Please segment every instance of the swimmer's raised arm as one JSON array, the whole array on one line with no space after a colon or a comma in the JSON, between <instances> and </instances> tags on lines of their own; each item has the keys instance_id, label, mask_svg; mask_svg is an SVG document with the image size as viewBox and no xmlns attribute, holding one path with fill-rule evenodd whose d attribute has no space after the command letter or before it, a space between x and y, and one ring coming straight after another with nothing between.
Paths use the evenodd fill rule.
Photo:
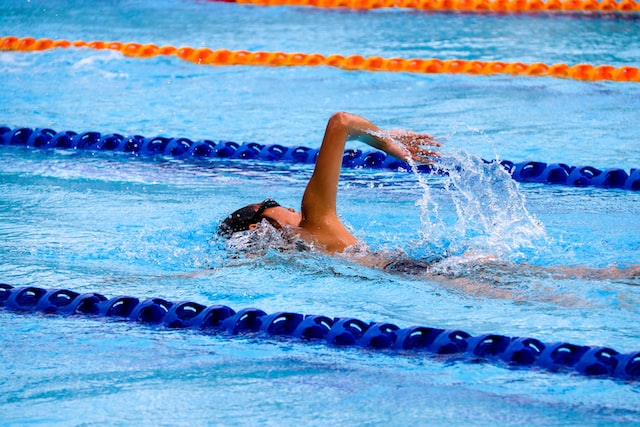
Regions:
<instances>
[{"instance_id":1,"label":"swimmer's raised arm","mask_svg":"<svg viewBox=\"0 0 640 427\"><path fill-rule=\"evenodd\" d=\"M424 146L439 146L440 144L428 135L396 130L392 131L383 131L370 121L354 114L340 112L332 115L327 124L314 171L306 187L302 201L302 220L299 226L313 235L326 246L329 252L341 251L346 247L355 243L355 238L343 226L337 216L336 209L337 190L345 147L347 140L358 139L399 159L406 160L410 157L419 162L427 162L438 156L436 152L425 149Z\"/></svg>"}]
</instances>

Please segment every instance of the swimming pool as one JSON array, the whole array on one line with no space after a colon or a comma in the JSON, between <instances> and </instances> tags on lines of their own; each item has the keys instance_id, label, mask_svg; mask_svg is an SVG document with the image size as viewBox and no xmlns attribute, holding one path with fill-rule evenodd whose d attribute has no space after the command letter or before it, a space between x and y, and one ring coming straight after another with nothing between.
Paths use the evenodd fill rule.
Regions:
<instances>
[{"instance_id":1,"label":"swimming pool","mask_svg":"<svg viewBox=\"0 0 640 427\"><path fill-rule=\"evenodd\" d=\"M472 271L473 283L463 286L431 278L395 275L320 256L270 252L258 258L230 259L213 235L216 223L233 208L269 196L294 207L311 172L310 166L277 163L220 161L196 163L89 152L43 151L4 147L0 150L0 269L2 282L116 295L153 296L240 308L252 306L271 312L282 310L438 327L613 347L620 352L638 351L638 281L566 279L512 272L495 279L492 272ZM81 424L339 424L350 425L395 424L613 424L638 421L638 384L424 356L415 357L243 336L207 335L118 322L0 312L3 423L12 424L76 425ZM114 52L74 49L0 54L0 121L7 125L243 141L318 146L326 120L333 111L344 110L367 116L384 127L402 127L431 132L447 140L445 153L468 166L477 164L471 156L627 168L638 167L638 84L498 76L422 75L355 72L317 68L203 67L172 58L128 59ZM96 4L5 1L0 20L2 34L70 39L131 41L218 48L396 56L639 65L640 45L637 19L572 15L503 16L386 10L362 12L292 8L265 8L219 3L176 1L142 2L124 1ZM383 171L345 170L339 197L342 216L373 249L403 249L416 257L444 247L457 251L470 247L498 253L506 260L538 266L581 265L600 267L637 263L640 243L639 192L514 183L483 168L477 174L495 178L496 205L485 205L475 178L465 177L456 189L449 178L427 176L428 192L414 175ZM473 221L466 223L456 212L456 201Z\"/></svg>"}]
</instances>

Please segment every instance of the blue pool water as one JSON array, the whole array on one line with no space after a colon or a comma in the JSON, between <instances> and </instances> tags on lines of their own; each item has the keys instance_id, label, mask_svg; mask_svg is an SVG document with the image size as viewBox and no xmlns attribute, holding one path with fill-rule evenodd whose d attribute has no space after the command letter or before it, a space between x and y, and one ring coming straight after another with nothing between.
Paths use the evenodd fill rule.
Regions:
<instances>
[{"instance_id":1,"label":"blue pool water","mask_svg":"<svg viewBox=\"0 0 640 427\"><path fill-rule=\"evenodd\" d=\"M217 222L234 208L269 196L295 208L311 171L310 166L276 163L214 161L205 164L87 152L41 151L10 147L0 149L0 282L165 299L326 315L466 330L474 335L487 332L610 347L622 352L640 350L638 279L563 278L530 269L580 265L596 268L637 264L640 245L639 192L515 183L494 169L478 166L477 157L629 168L640 166L638 119L640 87L636 84L496 76L430 75L351 72L325 68L202 67L164 56L150 59L125 58L114 52L74 49L0 54L0 122L6 125L262 142L318 147L326 120L333 111L346 110L366 116L382 126L430 132L445 140L445 157L465 166L466 174L445 178L379 171L345 170L339 196L341 216L373 250L404 251L415 257L446 249L458 254L469 248L498 255L507 265L484 267L458 256L445 265L450 275L433 277L395 275L319 255L268 251L261 256L232 258L213 234ZM0 423L7 425L226 425L230 423L272 425L423 425L464 424L609 425L639 423L640 390L637 383L421 356L407 356L286 341L202 334L92 319L0 312ZM165 0L151 3L142 1L84 2L5 1L0 4L0 34L7 35L92 40L113 40L215 48L516 61L640 65L640 32L635 17L515 16L422 13L394 10L359 12L297 8L263 8L221 3Z\"/></svg>"}]
</instances>

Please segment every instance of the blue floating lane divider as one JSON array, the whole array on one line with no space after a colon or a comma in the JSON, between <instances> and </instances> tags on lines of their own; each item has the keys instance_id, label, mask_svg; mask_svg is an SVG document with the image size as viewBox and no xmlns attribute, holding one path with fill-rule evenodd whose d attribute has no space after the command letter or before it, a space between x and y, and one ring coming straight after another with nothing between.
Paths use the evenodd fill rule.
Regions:
<instances>
[{"instance_id":1,"label":"blue floating lane divider","mask_svg":"<svg viewBox=\"0 0 640 427\"><path fill-rule=\"evenodd\" d=\"M305 315L293 312L279 312L268 314L258 308L247 308L237 311L223 305L206 306L190 301L173 302L160 298L141 299L129 296L118 296L111 298L95 293L80 293L64 289L46 289L32 286L16 287L0 283L0 306L9 311L67 315L81 315L110 318L166 328L198 330L207 333L234 335L252 334L257 337L271 338L276 337L302 341L323 342L332 347L354 347L400 355L419 354L450 355L463 360L492 362L515 368L543 369L552 372L562 372L632 381L640 380L640 351L621 354L610 347L593 347L563 342L546 343L531 337L512 337L495 334L472 336L463 330L446 330L421 326L402 328L390 323L378 322L367 323L355 318L331 318L318 315Z\"/></svg>"},{"instance_id":2,"label":"blue floating lane divider","mask_svg":"<svg viewBox=\"0 0 640 427\"><path fill-rule=\"evenodd\" d=\"M79 133L72 131L57 132L51 129L41 128L11 128L0 126L0 145L10 145L44 149L67 149L122 152L143 156L166 156L182 160L213 159L233 159L292 162L306 164L314 164L318 154L318 149L301 146L288 147L277 144L266 145L253 142L244 142L201 140L195 141L182 137L176 138L162 137L125 136L116 133L104 134L90 131ZM499 162L517 182L525 182L585 187L589 186L640 191L640 168L628 171L618 168L612 168L601 170L591 166L571 166L564 164L549 164L537 161L530 161L515 163L508 160ZM344 151L342 166L347 168L383 169L398 171L410 171L411 167L405 162L379 151L366 151L350 149ZM436 172L437 168L427 165L419 165L418 171L428 173Z\"/></svg>"}]
</instances>

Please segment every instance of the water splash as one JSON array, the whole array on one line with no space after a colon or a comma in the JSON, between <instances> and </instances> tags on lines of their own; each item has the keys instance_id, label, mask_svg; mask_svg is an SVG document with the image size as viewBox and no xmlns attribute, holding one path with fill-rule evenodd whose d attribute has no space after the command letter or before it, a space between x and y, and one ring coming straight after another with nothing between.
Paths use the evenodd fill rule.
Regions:
<instances>
[{"instance_id":1,"label":"water splash","mask_svg":"<svg viewBox=\"0 0 640 427\"><path fill-rule=\"evenodd\" d=\"M455 205L458 216L458 223L455 229L458 235L468 242L474 248L492 253L501 258L523 257L522 250L536 249L545 244L547 237L543 225L527 210L524 195L519 190L519 184L511 178L498 161L489 163L461 151L456 155L446 159L443 163L448 165L449 172L445 179L445 183Z\"/></svg>"},{"instance_id":2,"label":"water splash","mask_svg":"<svg viewBox=\"0 0 640 427\"><path fill-rule=\"evenodd\" d=\"M252 257L260 257L272 250L283 252L313 251L313 245L302 240L293 228L286 227L280 230L275 228L266 220L262 220L257 224L255 229L242 232L236 232L225 242L226 250L230 253L237 255Z\"/></svg>"},{"instance_id":3,"label":"water splash","mask_svg":"<svg viewBox=\"0 0 640 427\"><path fill-rule=\"evenodd\" d=\"M459 150L442 155L438 162L433 176L426 176L417 172L417 165L409 160L422 192L421 198L416 202L421 211L421 227L418 240L413 244L422 254L465 255L475 258L490 258L513 261L519 261L546 246L547 236L544 227L527 209L524 195L519 189L519 184L512 179L497 160L488 162L463 150Z\"/></svg>"}]
</instances>

